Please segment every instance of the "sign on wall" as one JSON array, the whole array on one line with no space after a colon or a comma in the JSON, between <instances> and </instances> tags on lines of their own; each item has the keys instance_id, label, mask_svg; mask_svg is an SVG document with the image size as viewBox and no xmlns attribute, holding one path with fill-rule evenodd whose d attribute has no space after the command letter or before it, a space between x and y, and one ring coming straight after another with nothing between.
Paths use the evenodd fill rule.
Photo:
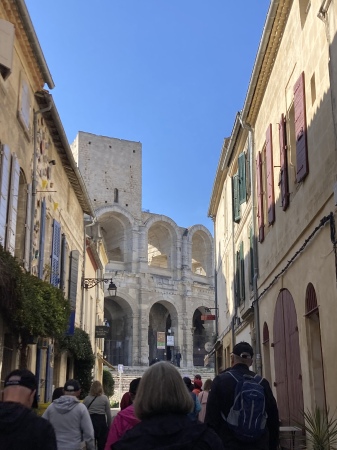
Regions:
<instances>
[{"instance_id":1,"label":"sign on wall","mask_svg":"<svg viewBox=\"0 0 337 450\"><path fill-rule=\"evenodd\" d=\"M167 338L167 346L174 346L174 336L168 335Z\"/></svg>"},{"instance_id":2,"label":"sign on wall","mask_svg":"<svg viewBox=\"0 0 337 450\"><path fill-rule=\"evenodd\" d=\"M165 341L166 333L164 332L157 332L157 349L165 349L166 347Z\"/></svg>"},{"instance_id":3,"label":"sign on wall","mask_svg":"<svg viewBox=\"0 0 337 450\"><path fill-rule=\"evenodd\" d=\"M96 326L95 329L95 338L106 338L109 332L109 330L110 328L106 326Z\"/></svg>"}]
</instances>

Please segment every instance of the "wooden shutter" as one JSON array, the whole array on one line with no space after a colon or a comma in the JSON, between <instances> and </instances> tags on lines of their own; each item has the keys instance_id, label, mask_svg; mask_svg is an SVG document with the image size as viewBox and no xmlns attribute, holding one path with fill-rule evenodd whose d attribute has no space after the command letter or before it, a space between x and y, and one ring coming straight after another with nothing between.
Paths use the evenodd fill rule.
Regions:
<instances>
[{"instance_id":1,"label":"wooden shutter","mask_svg":"<svg viewBox=\"0 0 337 450\"><path fill-rule=\"evenodd\" d=\"M2 19L0 19L0 73L5 80L9 75L11 73L13 56L14 42L14 26L12 23Z\"/></svg>"},{"instance_id":2,"label":"wooden shutter","mask_svg":"<svg viewBox=\"0 0 337 450\"><path fill-rule=\"evenodd\" d=\"M259 237L259 242L263 242L264 240L264 215L263 206L262 177L262 159L261 152L258 152L256 163L257 169L256 173L257 173L257 185L258 207L258 217Z\"/></svg>"},{"instance_id":3,"label":"wooden shutter","mask_svg":"<svg viewBox=\"0 0 337 450\"><path fill-rule=\"evenodd\" d=\"M16 155L12 155L11 171L10 184L8 206L7 224L6 241L6 248L14 257L15 251L15 244L16 230L17 216L18 200L19 188L20 170L20 166Z\"/></svg>"},{"instance_id":4,"label":"wooden shutter","mask_svg":"<svg viewBox=\"0 0 337 450\"><path fill-rule=\"evenodd\" d=\"M60 277L60 286L59 286L61 290L64 290L65 286L66 276L66 264L67 246L67 242L65 234L62 234L61 251L61 258Z\"/></svg>"},{"instance_id":5,"label":"wooden shutter","mask_svg":"<svg viewBox=\"0 0 337 450\"><path fill-rule=\"evenodd\" d=\"M50 282L53 286L57 287L59 284L60 273L59 275L60 262L61 238L61 228L60 224L54 218L53 223L53 231L52 242L51 265L51 275Z\"/></svg>"},{"instance_id":6,"label":"wooden shutter","mask_svg":"<svg viewBox=\"0 0 337 450\"><path fill-rule=\"evenodd\" d=\"M239 179L238 174L235 174L232 179L233 200L233 218L234 222L239 222L240 220L240 211L239 192Z\"/></svg>"},{"instance_id":7,"label":"wooden shutter","mask_svg":"<svg viewBox=\"0 0 337 450\"><path fill-rule=\"evenodd\" d=\"M239 155L238 160L238 169L239 189L239 204L245 203L247 194L246 189L246 157L244 152Z\"/></svg>"},{"instance_id":8,"label":"wooden shutter","mask_svg":"<svg viewBox=\"0 0 337 450\"><path fill-rule=\"evenodd\" d=\"M26 79L22 77L21 82L20 101L19 114L19 118L20 118L22 123L28 132L30 129L30 116L31 108L30 91L28 83Z\"/></svg>"},{"instance_id":9,"label":"wooden shutter","mask_svg":"<svg viewBox=\"0 0 337 450\"><path fill-rule=\"evenodd\" d=\"M307 136L306 116L305 97L304 71L294 85L294 104L295 126L296 148L296 178L297 182L301 182L309 173L308 155Z\"/></svg>"},{"instance_id":10,"label":"wooden shutter","mask_svg":"<svg viewBox=\"0 0 337 450\"><path fill-rule=\"evenodd\" d=\"M235 302L236 306L239 306L240 302L240 251L236 252L236 262L235 281Z\"/></svg>"},{"instance_id":11,"label":"wooden shutter","mask_svg":"<svg viewBox=\"0 0 337 450\"><path fill-rule=\"evenodd\" d=\"M40 232L39 251L38 272L38 277L42 279L43 278L44 262L44 256L45 238L46 216L46 202L44 198L41 203L41 209L40 228Z\"/></svg>"},{"instance_id":12,"label":"wooden shutter","mask_svg":"<svg viewBox=\"0 0 337 450\"><path fill-rule=\"evenodd\" d=\"M281 118L279 125L279 131L280 153L280 180L279 184L281 189L281 193L282 207L284 211L288 208L289 204L289 191L288 168L287 148L286 127L286 119L282 113Z\"/></svg>"},{"instance_id":13,"label":"wooden shutter","mask_svg":"<svg viewBox=\"0 0 337 450\"><path fill-rule=\"evenodd\" d=\"M241 241L239 254L240 260L240 303L244 301L245 299L245 279L244 260L244 254L243 241L242 243Z\"/></svg>"},{"instance_id":14,"label":"wooden shutter","mask_svg":"<svg viewBox=\"0 0 337 450\"><path fill-rule=\"evenodd\" d=\"M79 251L77 250L73 250L70 254L70 258L69 279L69 292L68 297L71 305L71 309L75 310L76 309L77 287L78 281L79 259Z\"/></svg>"},{"instance_id":15,"label":"wooden shutter","mask_svg":"<svg viewBox=\"0 0 337 450\"><path fill-rule=\"evenodd\" d=\"M274 187L274 176L273 157L272 134L272 126L271 123L268 127L266 134L266 168L267 196L268 218L268 223L272 225L275 221L275 210Z\"/></svg>"},{"instance_id":16,"label":"wooden shutter","mask_svg":"<svg viewBox=\"0 0 337 450\"><path fill-rule=\"evenodd\" d=\"M254 242L253 229L251 226L249 231L250 249L250 257L249 261L250 263L249 278L249 282L251 286L253 286L254 274Z\"/></svg>"},{"instance_id":17,"label":"wooden shutter","mask_svg":"<svg viewBox=\"0 0 337 450\"><path fill-rule=\"evenodd\" d=\"M0 243L3 247L5 246L6 230L7 219L8 199L9 190L10 170L11 153L9 147L5 144L2 149L1 155L0 176Z\"/></svg>"},{"instance_id":18,"label":"wooden shutter","mask_svg":"<svg viewBox=\"0 0 337 450\"><path fill-rule=\"evenodd\" d=\"M28 183L27 188L27 202L26 211L25 232L25 240L24 261L24 266L27 271L29 270L29 263L32 255L30 253L30 238L31 222L32 194L32 185Z\"/></svg>"}]
</instances>

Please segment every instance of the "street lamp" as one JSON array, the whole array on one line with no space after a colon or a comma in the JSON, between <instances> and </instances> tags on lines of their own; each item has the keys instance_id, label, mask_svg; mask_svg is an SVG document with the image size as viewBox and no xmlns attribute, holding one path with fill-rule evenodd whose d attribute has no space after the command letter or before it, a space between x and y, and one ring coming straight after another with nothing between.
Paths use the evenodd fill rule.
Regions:
<instances>
[{"instance_id":1,"label":"street lamp","mask_svg":"<svg viewBox=\"0 0 337 450\"><path fill-rule=\"evenodd\" d=\"M113 281L111 277L111 279L97 278L83 278L82 283L82 287L83 287L87 290L92 288L99 284L100 283L105 283L105 284L109 283L108 290L110 297L114 292L114 296L116 296L117 292L117 287Z\"/></svg>"}]
</instances>

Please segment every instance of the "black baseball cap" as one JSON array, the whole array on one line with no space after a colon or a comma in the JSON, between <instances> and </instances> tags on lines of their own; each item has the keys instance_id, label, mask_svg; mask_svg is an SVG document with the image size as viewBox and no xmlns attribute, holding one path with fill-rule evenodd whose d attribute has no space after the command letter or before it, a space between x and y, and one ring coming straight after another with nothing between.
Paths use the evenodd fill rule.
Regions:
<instances>
[{"instance_id":1,"label":"black baseball cap","mask_svg":"<svg viewBox=\"0 0 337 450\"><path fill-rule=\"evenodd\" d=\"M81 389L80 385L78 381L74 379L67 380L64 386L64 392L75 392L80 390Z\"/></svg>"},{"instance_id":2,"label":"black baseball cap","mask_svg":"<svg viewBox=\"0 0 337 450\"><path fill-rule=\"evenodd\" d=\"M252 346L248 343L243 341L239 343L237 343L233 348L232 354L233 352L233 354L242 358L252 358L254 354Z\"/></svg>"},{"instance_id":3,"label":"black baseball cap","mask_svg":"<svg viewBox=\"0 0 337 450\"><path fill-rule=\"evenodd\" d=\"M26 387L32 391L36 390L36 393L33 401L32 408L38 408L37 394L38 386L38 381L36 376L30 371L26 369L16 369L9 374L5 379L4 384L4 389L8 387L19 386Z\"/></svg>"}]
</instances>

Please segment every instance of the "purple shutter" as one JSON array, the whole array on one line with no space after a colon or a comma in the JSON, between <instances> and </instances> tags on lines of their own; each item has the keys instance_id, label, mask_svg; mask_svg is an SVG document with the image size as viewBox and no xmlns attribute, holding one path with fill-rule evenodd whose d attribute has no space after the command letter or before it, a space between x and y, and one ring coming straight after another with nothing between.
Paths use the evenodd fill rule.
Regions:
<instances>
[{"instance_id":1,"label":"purple shutter","mask_svg":"<svg viewBox=\"0 0 337 450\"><path fill-rule=\"evenodd\" d=\"M53 233L52 242L51 265L51 275L50 282L53 286L58 287L60 279L60 273L59 275L60 267L60 260L61 238L61 226L54 218L53 223Z\"/></svg>"},{"instance_id":2,"label":"purple shutter","mask_svg":"<svg viewBox=\"0 0 337 450\"><path fill-rule=\"evenodd\" d=\"M272 126L271 123L268 127L266 134L266 156L267 192L268 223L272 225L275 221L275 210L274 187L274 175L273 158L272 135Z\"/></svg>"},{"instance_id":3,"label":"purple shutter","mask_svg":"<svg viewBox=\"0 0 337 450\"><path fill-rule=\"evenodd\" d=\"M281 119L279 125L279 131L280 153L280 183L281 193L282 207L284 211L288 208L289 204L289 191L288 168L287 148L286 131L286 119L282 113Z\"/></svg>"},{"instance_id":4,"label":"purple shutter","mask_svg":"<svg viewBox=\"0 0 337 450\"><path fill-rule=\"evenodd\" d=\"M308 155L307 138L306 114L305 103L305 94L304 73L303 71L298 80L295 84L294 89L294 103L295 125L296 149L296 178L297 182L301 182L309 173Z\"/></svg>"},{"instance_id":5,"label":"purple shutter","mask_svg":"<svg viewBox=\"0 0 337 450\"><path fill-rule=\"evenodd\" d=\"M258 217L259 237L259 242L263 242L264 238L264 219L263 202L262 181L262 161L261 152L258 152L256 163L257 169L256 174L257 172L257 185L258 207Z\"/></svg>"}]
</instances>

